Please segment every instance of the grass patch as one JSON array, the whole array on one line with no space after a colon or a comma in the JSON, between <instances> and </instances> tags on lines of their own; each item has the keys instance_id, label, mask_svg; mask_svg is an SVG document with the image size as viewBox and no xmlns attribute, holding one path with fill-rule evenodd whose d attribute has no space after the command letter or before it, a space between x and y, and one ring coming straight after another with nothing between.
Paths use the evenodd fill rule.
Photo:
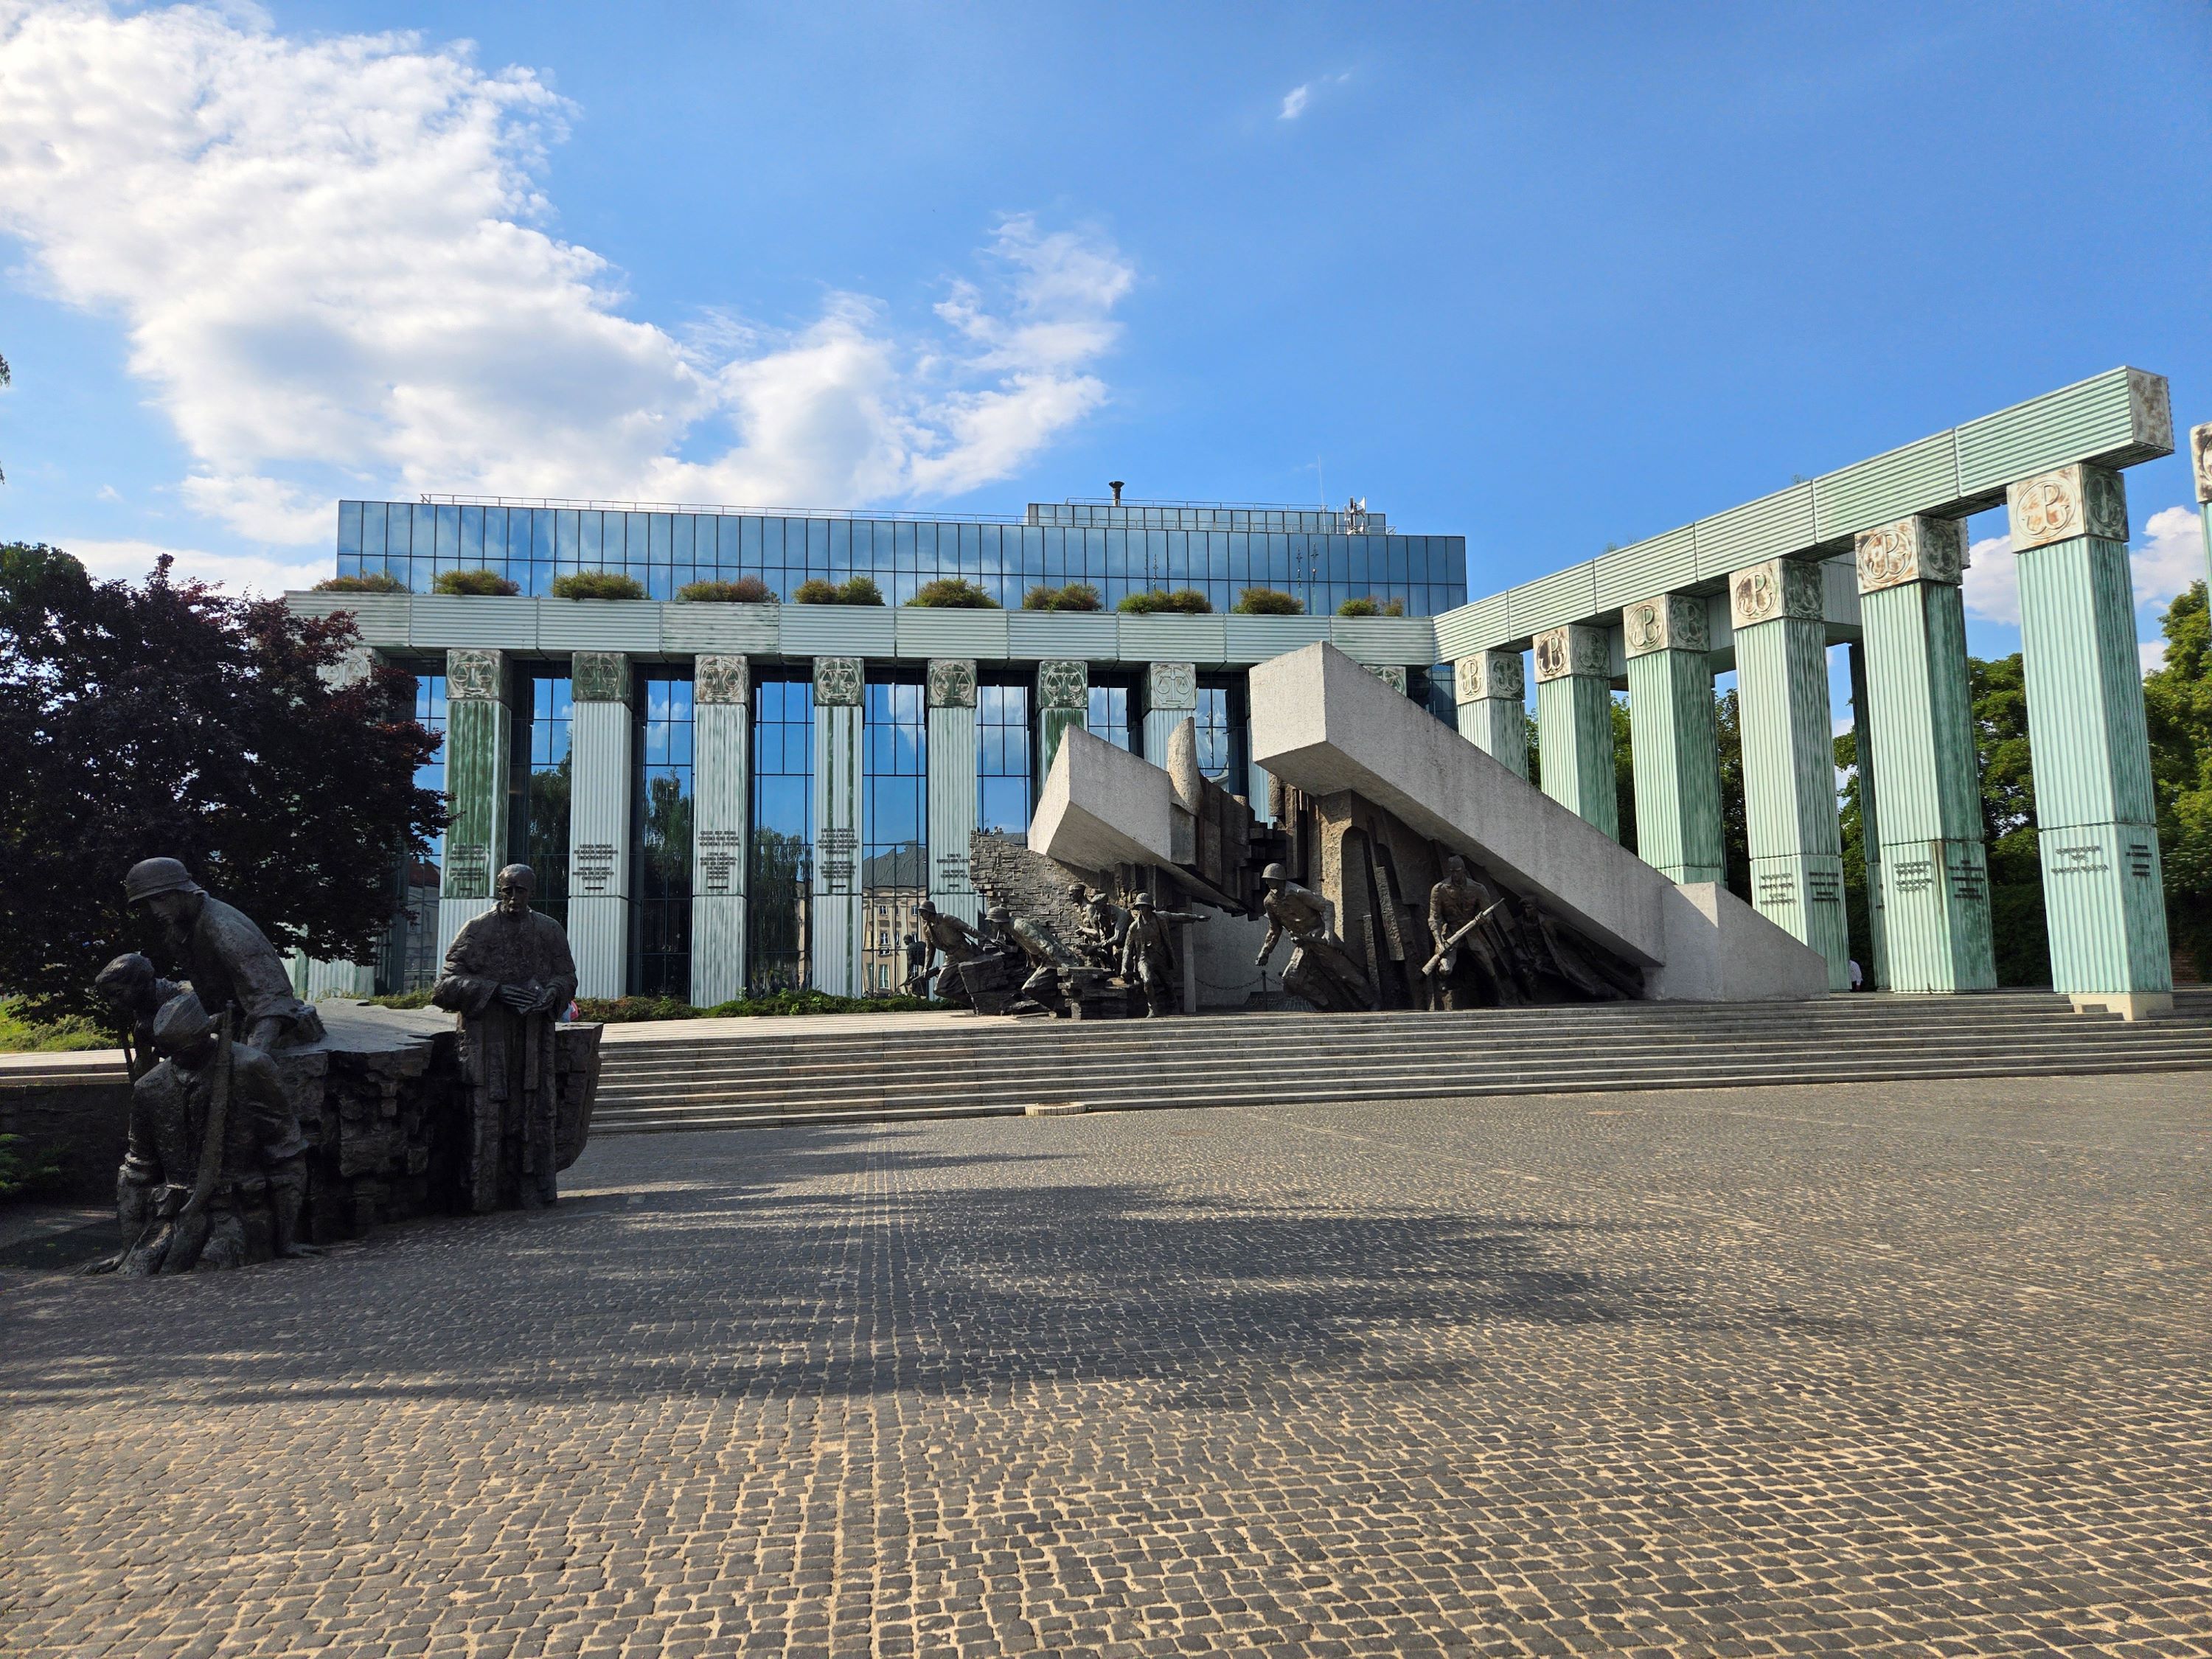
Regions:
<instances>
[{"instance_id":1,"label":"grass patch","mask_svg":"<svg viewBox=\"0 0 2212 1659\"><path fill-rule=\"evenodd\" d=\"M56 1053L103 1049L119 1046L119 1039L84 1018L72 1016L48 1022L26 1018L21 999L0 998L0 1053Z\"/></svg>"}]
</instances>

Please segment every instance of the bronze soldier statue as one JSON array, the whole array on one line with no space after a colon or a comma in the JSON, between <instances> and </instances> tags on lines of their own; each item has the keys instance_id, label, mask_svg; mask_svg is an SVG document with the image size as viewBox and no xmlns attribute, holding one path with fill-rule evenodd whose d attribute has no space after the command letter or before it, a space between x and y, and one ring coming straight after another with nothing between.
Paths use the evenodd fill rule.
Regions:
<instances>
[{"instance_id":1,"label":"bronze soldier statue","mask_svg":"<svg viewBox=\"0 0 2212 1659\"><path fill-rule=\"evenodd\" d=\"M528 866L517 864L501 868L495 881L496 908L466 922L456 935L431 995L434 1005L457 1012L471 1120L468 1168L471 1207L480 1212L515 1205L536 1208L555 1202L559 1108L554 1030L577 989L576 969L561 925L530 908L535 878Z\"/></svg>"},{"instance_id":2,"label":"bronze soldier statue","mask_svg":"<svg viewBox=\"0 0 2212 1659\"><path fill-rule=\"evenodd\" d=\"M1121 969L1123 977L1143 991L1146 1004L1146 1018L1164 1016L1172 1012L1176 989L1176 962L1170 924L1200 921L1196 913L1158 911L1150 893L1139 892L1132 900L1132 909L1122 942Z\"/></svg>"},{"instance_id":3,"label":"bronze soldier statue","mask_svg":"<svg viewBox=\"0 0 2212 1659\"><path fill-rule=\"evenodd\" d=\"M245 1042L266 1053L281 1047L310 1046L325 1036L320 1018L311 1006L295 997L284 963L257 925L242 912L200 889L178 860L155 857L135 864L125 876L126 902L134 907L143 902L163 924L171 951L204 1009L219 1018L235 1008Z\"/></svg>"},{"instance_id":4,"label":"bronze soldier statue","mask_svg":"<svg viewBox=\"0 0 2212 1659\"><path fill-rule=\"evenodd\" d=\"M1467 1006L1493 1005L1499 1000L1499 971L1491 945L1481 935L1478 922L1496 900L1489 887L1469 873L1464 857L1454 853L1446 859L1443 878L1431 890L1428 923L1435 952L1423 970L1431 987L1431 1006L1450 1012Z\"/></svg>"},{"instance_id":5,"label":"bronze soldier statue","mask_svg":"<svg viewBox=\"0 0 2212 1659\"><path fill-rule=\"evenodd\" d=\"M960 965L978 955L980 947L975 929L962 918L942 914L932 902L925 897L917 909L923 932L922 941L927 949L921 975L926 980L937 956L944 957L944 967L937 974L933 994L939 999L963 1004L971 1000L959 973Z\"/></svg>"},{"instance_id":6,"label":"bronze soldier statue","mask_svg":"<svg viewBox=\"0 0 2212 1659\"><path fill-rule=\"evenodd\" d=\"M1095 965L1117 972L1121 963L1123 940L1132 921L1131 911L1114 902L1104 888L1085 890L1082 883L1072 884L1068 895L1083 912L1080 946Z\"/></svg>"},{"instance_id":7,"label":"bronze soldier statue","mask_svg":"<svg viewBox=\"0 0 2212 1659\"><path fill-rule=\"evenodd\" d=\"M318 1253L298 1238L299 1217L305 1189L305 1141L274 1062L255 1047L233 1042L222 1020L208 1012L196 994L185 991L165 1001L155 1020L151 1044L162 1058L133 1085L125 1158L118 1175L118 1215L126 1244L123 1253L93 1269L137 1275L175 1273Z\"/></svg>"},{"instance_id":8,"label":"bronze soldier statue","mask_svg":"<svg viewBox=\"0 0 2212 1659\"><path fill-rule=\"evenodd\" d=\"M1330 928L1329 904L1322 896L1290 880L1285 866L1277 861L1266 866L1261 877L1265 892L1261 907L1270 923L1255 963L1263 970L1285 932L1290 934L1293 946L1283 975L1283 989L1323 1012L1366 1011L1375 1006L1375 997L1365 974Z\"/></svg>"},{"instance_id":9,"label":"bronze soldier statue","mask_svg":"<svg viewBox=\"0 0 2212 1659\"><path fill-rule=\"evenodd\" d=\"M127 1072L134 1082L151 1070L157 1062L153 1042L154 1023L161 1007L186 988L157 975L149 959L134 952L120 956L109 962L94 978L94 988L129 1024L124 1042Z\"/></svg>"}]
</instances>

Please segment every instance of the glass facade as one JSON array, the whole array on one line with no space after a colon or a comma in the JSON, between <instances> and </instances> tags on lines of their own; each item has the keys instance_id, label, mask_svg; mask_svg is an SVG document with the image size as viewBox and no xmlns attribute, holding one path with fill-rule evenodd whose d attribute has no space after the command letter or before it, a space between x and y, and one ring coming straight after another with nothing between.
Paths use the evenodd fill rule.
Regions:
<instances>
[{"instance_id":1,"label":"glass facade","mask_svg":"<svg viewBox=\"0 0 2212 1659\"><path fill-rule=\"evenodd\" d=\"M1141 753L1141 720L1132 715L1138 705L1133 682L1103 682L1095 674L1089 687L1086 728L1092 734L1132 754Z\"/></svg>"},{"instance_id":2,"label":"glass facade","mask_svg":"<svg viewBox=\"0 0 2212 1659\"><path fill-rule=\"evenodd\" d=\"M870 575L895 605L935 577L960 576L987 589L1003 605L1018 606L1030 587L1089 581L1109 605L1146 588L1200 588L1218 611L1227 611L1246 586L1291 592L1314 614L1329 614L1350 598L1400 601L1410 615L1434 615L1467 600L1465 538L1387 533L1382 515L1304 509L1072 503L1032 505L1023 521L753 514L724 510L625 510L604 506L353 501L339 502L337 568L340 574L388 573L422 593L446 571L486 567L510 578L525 594L545 594L556 575L589 569L629 574L660 600L690 581L757 576L785 599L803 580Z\"/></svg>"},{"instance_id":3,"label":"glass facade","mask_svg":"<svg viewBox=\"0 0 2212 1659\"><path fill-rule=\"evenodd\" d=\"M428 988L436 979L442 963L437 948L444 836L442 832L432 838L428 854L403 861L396 873L399 911L379 954L374 979L380 994L391 994ZM416 771L416 786L443 793L447 776L443 742L447 725L446 677L440 672L416 676L412 717L441 739L438 752Z\"/></svg>"},{"instance_id":4,"label":"glass facade","mask_svg":"<svg viewBox=\"0 0 2212 1659\"><path fill-rule=\"evenodd\" d=\"M1198 683L1194 723L1200 772L1236 794L1245 793L1248 785L1245 770L1247 707L1243 676L1202 676Z\"/></svg>"},{"instance_id":5,"label":"glass facade","mask_svg":"<svg viewBox=\"0 0 2212 1659\"><path fill-rule=\"evenodd\" d=\"M507 862L527 863L535 876L533 908L567 927L572 761L571 738L573 709L570 678L556 672L526 672L519 674L511 743L512 774L509 793Z\"/></svg>"},{"instance_id":6,"label":"glass facade","mask_svg":"<svg viewBox=\"0 0 2212 1659\"><path fill-rule=\"evenodd\" d=\"M1031 817L1035 782L1032 770L1033 731L1030 717L1031 691L1027 683L985 683L977 687L977 830L1024 835Z\"/></svg>"},{"instance_id":7,"label":"glass facade","mask_svg":"<svg viewBox=\"0 0 2212 1659\"><path fill-rule=\"evenodd\" d=\"M633 795L635 864L632 877L632 961L629 983L633 994L688 1000L690 991L693 800L692 780L693 685L690 678L653 672L638 681L637 767Z\"/></svg>"},{"instance_id":8,"label":"glass facade","mask_svg":"<svg viewBox=\"0 0 2212 1659\"><path fill-rule=\"evenodd\" d=\"M803 666L770 666L757 671L752 692L751 834L749 850L747 978L749 990L757 994L804 988L811 978L808 889L811 878L814 720L811 675Z\"/></svg>"},{"instance_id":9,"label":"glass facade","mask_svg":"<svg viewBox=\"0 0 2212 1659\"><path fill-rule=\"evenodd\" d=\"M927 896L927 723L921 675L870 680L866 685L863 720L863 984L871 991L894 990L904 977L904 940L919 930L918 907Z\"/></svg>"}]
</instances>

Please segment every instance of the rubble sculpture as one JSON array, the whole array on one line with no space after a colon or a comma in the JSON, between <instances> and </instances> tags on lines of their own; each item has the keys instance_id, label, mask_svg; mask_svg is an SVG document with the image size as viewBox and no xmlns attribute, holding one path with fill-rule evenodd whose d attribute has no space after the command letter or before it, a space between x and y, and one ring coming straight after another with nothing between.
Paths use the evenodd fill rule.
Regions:
<instances>
[{"instance_id":1,"label":"rubble sculpture","mask_svg":"<svg viewBox=\"0 0 2212 1659\"><path fill-rule=\"evenodd\" d=\"M576 970L564 932L556 921L529 908L535 878L528 866L518 864L501 868L495 882L496 908L466 922L456 935L432 994L432 1003L458 1014L471 1124L466 1158L470 1206L479 1212L514 1206L536 1208L555 1202L563 1109L553 1031L576 992Z\"/></svg>"},{"instance_id":2,"label":"rubble sculpture","mask_svg":"<svg viewBox=\"0 0 2212 1659\"><path fill-rule=\"evenodd\" d=\"M172 956L210 1015L238 1023L237 1036L266 1054L281 1048L311 1045L324 1035L321 1022L313 1007L295 997L285 965L259 927L243 913L199 888L179 860L160 856L139 861L127 872L125 884L127 904L145 906L162 922Z\"/></svg>"},{"instance_id":3,"label":"rubble sculpture","mask_svg":"<svg viewBox=\"0 0 2212 1659\"><path fill-rule=\"evenodd\" d=\"M125 1249L94 1269L143 1276L241 1266L252 1261L317 1253L301 1240L299 1224L306 1182L306 1141L276 1066L260 1048L234 1040L225 1020L207 1010L195 994L184 991L164 1002L154 1021L151 1046L161 1058L133 1085L127 1149L118 1182L118 1215Z\"/></svg>"},{"instance_id":4,"label":"rubble sculpture","mask_svg":"<svg viewBox=\"0 0 2212 1659\"><path fill-rule=\"evenodd\" d=\"M1292 948L1283 975L1283 990L1322 1012L1364 1011L1375 1006L1373 993L1361 969L1333 930L1330 907L1322 896L1290 880L1286 868L1279 862L1270 862L1261 873L1264 893L1261 906L1269 923L1255 964L1264 969L1285 933L1290 934Z\"/></svg>"}]
</instances>

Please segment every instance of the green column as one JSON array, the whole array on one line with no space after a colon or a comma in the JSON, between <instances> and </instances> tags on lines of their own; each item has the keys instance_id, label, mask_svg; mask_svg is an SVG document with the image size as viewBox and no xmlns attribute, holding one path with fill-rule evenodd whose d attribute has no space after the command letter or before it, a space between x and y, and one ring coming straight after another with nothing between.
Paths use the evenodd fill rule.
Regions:
<instances>
[{"instance_id":1,"label":"green column","mask_svg":"<svg viewBox=\"0 0 2212 1659\"><path fill-rule=\"evenodd\" d=\"M978 782L977 665L973 659L932 659L927 667L928 894L939 910L975 924L981 920L981 907L970 875L971 842L976 826Z\"/></svg>"},{"instance_id":2,"label":"green column","mask_svg":"<svg viewBox=\"0 0 2212 1659\"><path fill-rule=\"evenodd\" d=\"M1610 653L1607 629L1582 624L1568 624L1536 635L1534 645L1539 693L1537 711L1543 792L1616 840L1620 837L1611 706Z\"/></svg>"},{"instance_id":3,"label":"green column","mask_svg":"<svg viewBox=\"0 0 2212 1659\"><path fill-rule=\"evenodd\" d=\"M1736 657L1748 843L1754 907L1765 916L1827 957L1831 989L1848 988L1849 934L1843 900L1839 817L1835 789L1820 572L1816 563L1784 558L1734 572L1729 586Z\"/></svg>"},{"instance_id":4,"label":"green column","mask_svg":"<svg viewBox=\"0 0 2212 1659\"><path fill-rule=\"evenodd\" d=\"M1856 558L1871 708L1860 749L1874 757L1883 786L1879 868L1890 988L1904 993L1988 990L1996 987L1987 864L1982 834L1980 781L1974 751L1960 581L1965 546L1963 522L1918 515L1856 535Z\"/></svg>"},{"instance_id":5,"label":"green column","mask_svg":"<svg viewBox=\"0 0 2212 1659\"><path fill-rule=\"evenodd\" d=\"M1890 983L1886 938L1887 930L1880 875L1881 867L1876 778L1871 744L1871 710L1863 642L1848 646L1856 749L1859 804L1862 823L1862 845L1872 961L1863 965L1869 984L1886 989Z\"/></svg>"},{"instance_id":6,"label":"green column","mask_svg":"<svg viewBox=\"0 0 2212 1659\"><path fill-rule=\"evenodd\" d=\"M571 722L568 935L581 998L617 998L629 991L634 724L632 665L625 653L577 651L571 656L572 713Z\"/></svg>"},{"instance_id":7,"label":"green column","mask_svg":"<svg viewBox=\"0 0 2212 1659\"><path fill-rule=\"evenodd\" d=\"M1037 664L1036 701L1038 734L1036 776L1040 785L1051 769L1063 734L1072 727L1085 727L1088 705L1088 663L1076 660L1047 659Z\"/></svg>"},{"instance_id":8,"label":"green column","mask_svg":"<svg viewBox=\"0 0 2212 1659\"><path fill-rule=\"evenodd\" d=\"M1525 780L1528 770L1526 737L1525 670L1521 652L1508 650L1487 650L1455 661L1455 683L1458 728L1462 735Z\"/></svg>"},{"instance_id":9,"label":"green column","mask_svg":"<svg viewBox=\"0 0 2212 1659\"><path fill-rule=\"evenodd\" d=\"M694 829L690 997L696 1006L709 1006L742 996L744 988L745 899L750 795L747 759L750 670L744 655L708 654L696 658L694 672L693 793Z\"/></svg>"},{"instance_id":10,"label":"green column","mask_svg":"<svg viewBox=\"0 0 2212 1659\"><path fill-rule=\"evenodd\" d=\"M2076 464L2009 486L2011 548L2017 562L2037 817L2054 988L2081 1007L2103 1006L2132 1018L2172 1009L2172 981L2127 549L2129 526L2123 483L2117 472Z\"/></svg>"},{"instance_id":11,"label":"green column","mask_svg":"<svg viewBox=\"0 0 2212 1659\"><path fill-rule=\"evenodd\" d=\"M1640 857L1677 883L1724 882L1726 878L1706 602L1701 596L1667 594L1623 607L1623 627L1629 690L1637 836Z\"/></svg>"},{"instance_id":12,"label":"green column","mask_svg":"<svg viewBox=\"0 0 2212 1659\"><path fill-rule=\"evenodd\" d=\"M508 678L506 654L499 650L456 647L447 655L447 723L445 746L447 793L452 821L447 831L441 881L438 923L440 960L463 924L491 908L493 876L505 860L512 716L507 696Z\"/></svg>"},{"instance_id":13,"label":"green column","mask_svg":"<svg viewBox=\"0 0 2212 1659\"><path fill-rule=\"evenodd\" d=\"M811 986L834 995L860 995L866 987L861 953L865 941L861 861L865 845L863 720L864 664L860 658L823 657L813 659L815 717L815 842L808 925Z\"/></svg>"},{"instance_id":14,"label":"green column","mask_svg":"<svg viewBox=\"0 0 2212 1659\"><path fill-rule=\"evenodd\" d=\"M2212 423L2203 423L2191 429L2189 439L2197 497L2200 504L2200 520L2207 555L2209 583L2212 583Z\"/></svg>"}]
</instances>

